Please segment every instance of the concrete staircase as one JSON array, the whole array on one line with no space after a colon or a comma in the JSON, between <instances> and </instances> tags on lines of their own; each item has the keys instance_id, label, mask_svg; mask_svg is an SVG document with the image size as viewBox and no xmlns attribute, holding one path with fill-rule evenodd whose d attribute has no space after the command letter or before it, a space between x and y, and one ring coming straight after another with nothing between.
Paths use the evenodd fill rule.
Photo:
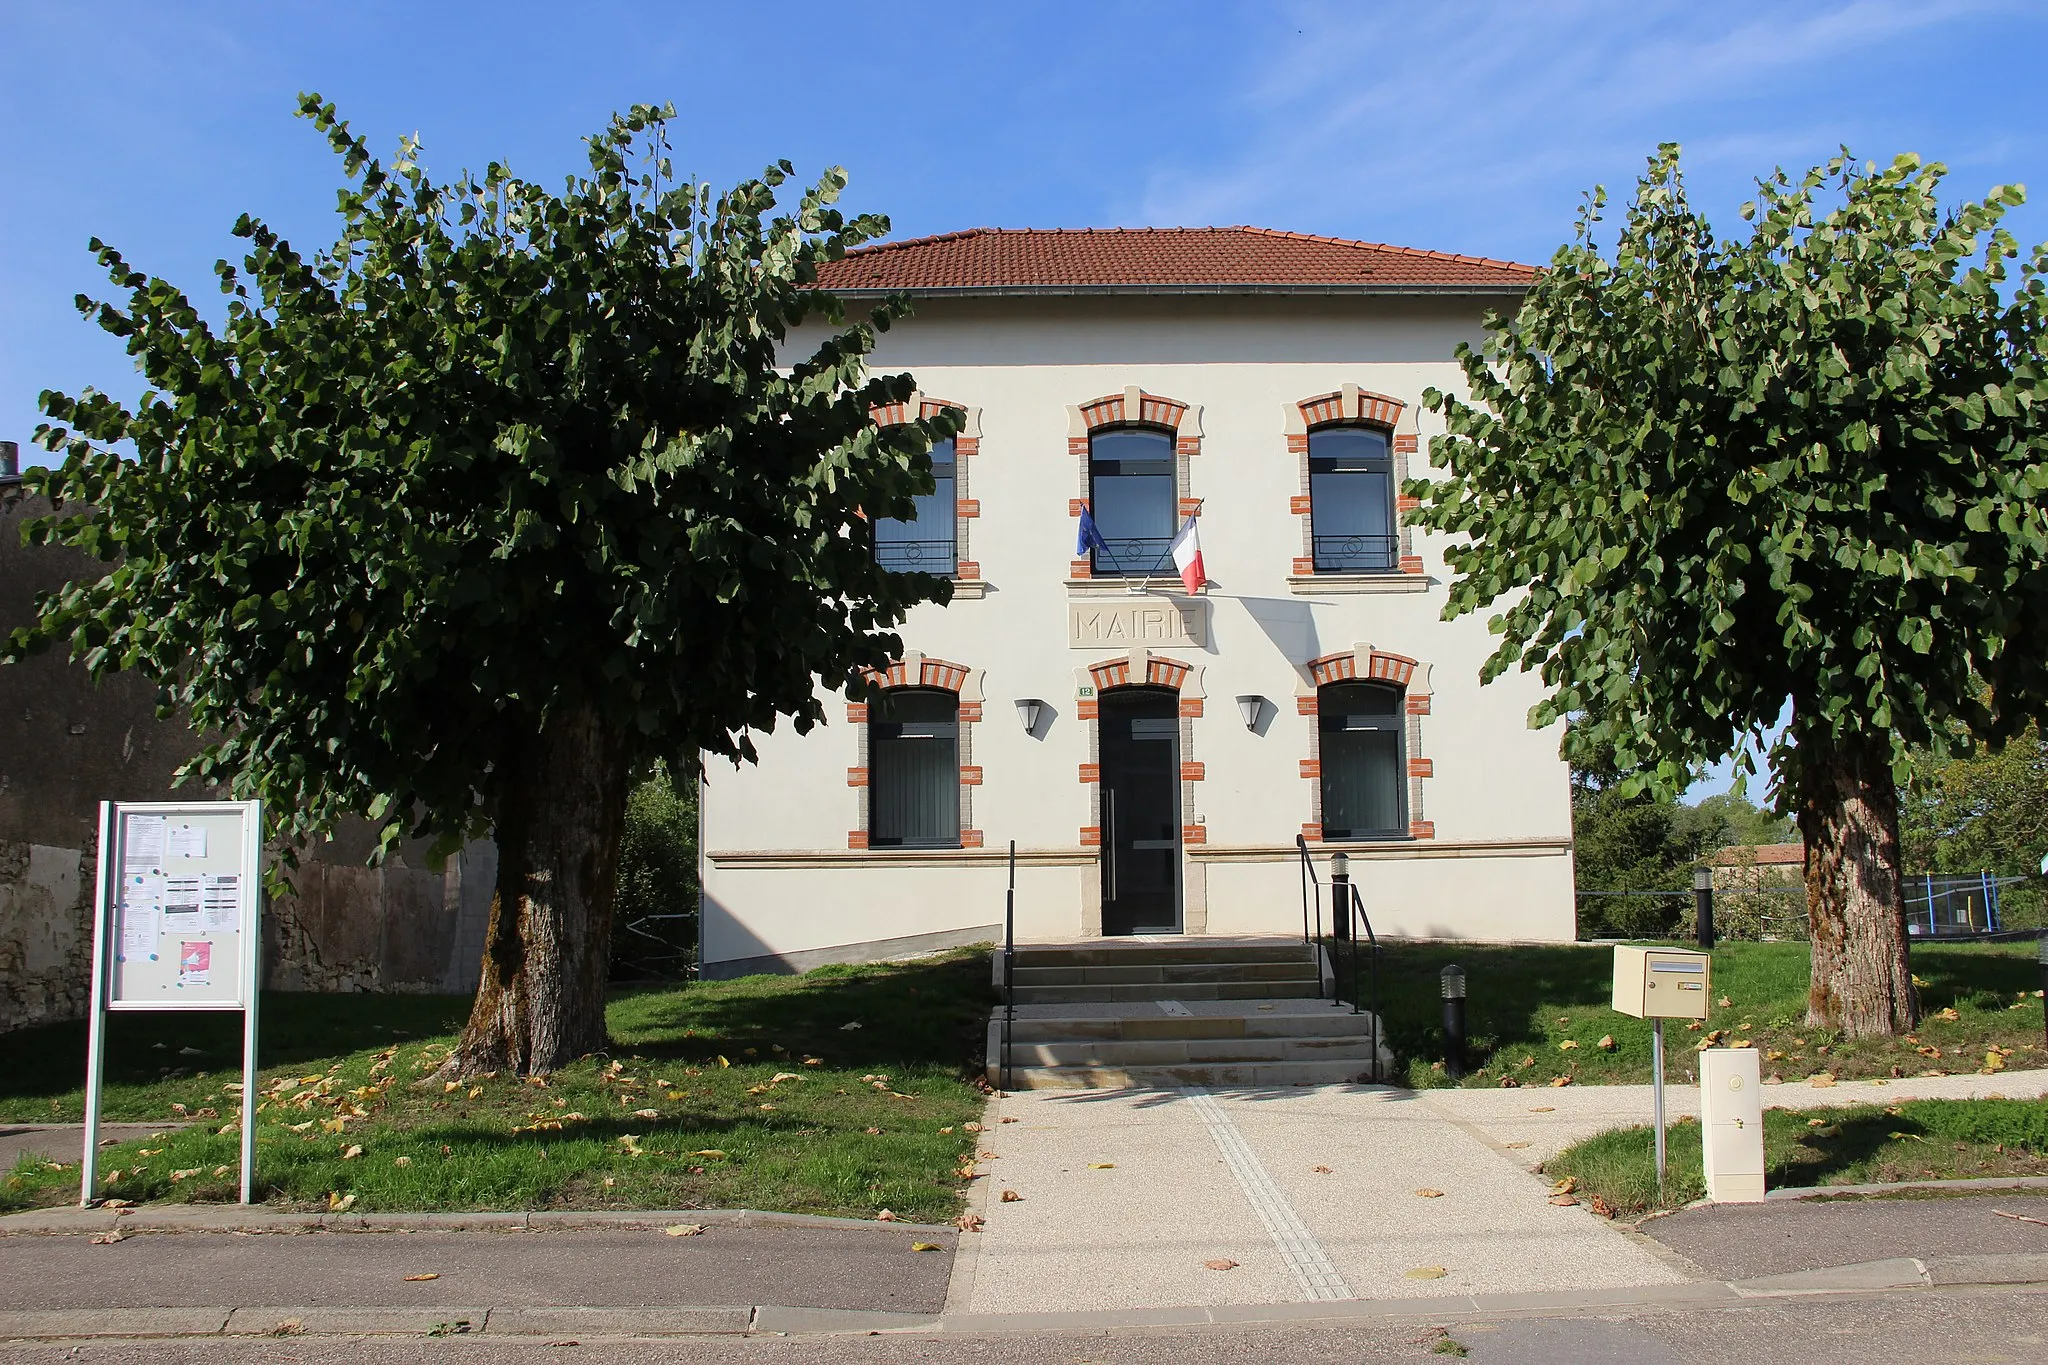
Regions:
<instances>
[{"instance_id":1,"label":"concrete staircase","mask_svg":"<svg viewBox=\"0 0 2048 1365\"><path fill-rule=\"evenodd\" d=\"M1392 1078L1392 1057L1378 1037L1377 1020L1325 999L1329 968L1320 950L1290 939L1098 939L1069 945L1020 945L1015 962L1015 1016L1008 1041L1012 1088L1265 1087L1342 1083L1373 1079L1376 1051L1380 1078ZM988 1050L990 1083L1002 1085L1004 1012L999 1008L989 1021ZM1000 951L993 970L1000 991L1002 967Z\"/></svg>"}]
</instances>

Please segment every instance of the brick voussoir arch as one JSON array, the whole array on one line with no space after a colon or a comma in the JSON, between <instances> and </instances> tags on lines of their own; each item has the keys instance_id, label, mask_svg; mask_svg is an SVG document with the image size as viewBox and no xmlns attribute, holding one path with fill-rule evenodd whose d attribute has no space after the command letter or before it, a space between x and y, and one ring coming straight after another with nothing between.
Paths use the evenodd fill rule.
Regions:
<instances>
[{"instance_id":1,"label":"brick voussoir arch","mask_svg":"<svg viewBox=\"0 0 2048 1365\"><path fill-rule=\"evenodd\" d=\"M985 832L972 827L971 792L984 782L984 769L972 762L972 729L983 717L982 669L910 651L883 669L862 669L862 679L882 690L911 687L932 688L956 694L959 735L961 848L966 849L983 847ZM848 723L857 727L859 764L847 771L847 786L865 791L871 778L868 753L870 708L867 702L849 702L845 710ZM859 826L848 834L848 848L862 851L869 847L870 808L864 794L859 802Z\"/></svg>"},{"instance_id":2,"label":"brick voussoir arch","mask_svg":"<svg viewBox=\"0 0 2048 1365\"><path fill-rule=\"evenodd\" d=\"M1309 434L1313 428L1336 425L1368 425L1386 429L1393 460L1400 572L1408 574L1423 574L1423 559L1414 552L1412 531L1405 523L1405 514L1418 508L1419 501L1398 492L1409 476L1412 458L1419 453L1418 435L1412 408L1398 399L1347 383L1337 390L1288 403L1285 410L1285 427L1288 452L1298 463L1299 491L1290 497L1289 511L1301 520L1302 554L1293 561L1294 575L1314 575L1309 466Z\"/></svg>"},{"instance_id":3,"label":"brick voussoir arch","mask_svg":"<svg viewBox=\"0 0 2048 1365\"><path fill-rule=\"evenodd\" d=\"M1201 407L1188 401L1147 393L1136 385L1069 407L1068 453L1077 459L1078 495L1069 501L1069 516L1078 519L1090 496L1090 437L1094 432L1125 425L1142 425L1165 428L1174 434L1176 473L1176 515L1179 520L1199 512L1200 500L1192 497L1190 460L1202 452ZM1085 556L1071 561L1069 580L1084 580L1092 577L1092 565Z\"/></svg>"},{"instance_id":4,"label":"brick voussoir arch","mask_svg":"<svg viewBox=\"0 0 2048 1365\"><path fill-rule=\"evenodd\" d=\"M1348 681L1375 681L1402 688L1404 697L1406 776L1409 786L1409 836L1418 839L1434 838L1434 823L1424 818L1424 780L1433 777L1433 759L1423 755L1424 729L1421 718L1431 714L1431 664L1361 643L1348 651L1335 652L1310 660L1305 667L1306 683L1297 692L1297 714L1315 719L1320 713L1320 688L1333 683ZM1301 826L1302 835L1312 843L1322 840L1320 728L1311 723L1308 738L1309 757L1300 762L1299 776L1311 781L1312 821Z\"/></svg>"}]
</instances>

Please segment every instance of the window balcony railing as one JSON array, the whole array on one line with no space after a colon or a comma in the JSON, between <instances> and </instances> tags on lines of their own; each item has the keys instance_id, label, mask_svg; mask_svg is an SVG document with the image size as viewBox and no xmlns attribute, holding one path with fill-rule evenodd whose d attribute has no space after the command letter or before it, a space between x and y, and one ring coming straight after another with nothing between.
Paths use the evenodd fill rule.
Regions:
<instances>
[{"instance_id":1,"label":"window balcony railing","mask_svg":"<svg viewBox=\"0 0 2048 1365\"><path fill-rule=\"evenodd\" d=\"M1313 536L1313 559L1317 572L1393 572L1399 569L1400 545L1398 535L1319 535Z\"/></svg>"},{"instance_id":2,"label":"window balcony railing","mask_svg":"<svg viewBox=\"0 0 2048 1365\"><path fill-rule=\"evenodd\" d=\"M954 576L957 566L957 544L953 538L934 540L894 540L877 542L875 548L876 561L882 568L894 572L919 572L945 577Z\"/></svg>"},{"instance_id":3,"label":"window balcony railing","mask_svg":"<svg viewBox=\"0 0 2048 1365\"><path fill-rule=\"evenodd\" d=\"M1108 553L1098 549L1094 554L1093 573L1100 576L1147 576L1172 575L1174 571L1168 552L1174 538L1170 537L1105 537Z\"/></svg>"}]
</instances>

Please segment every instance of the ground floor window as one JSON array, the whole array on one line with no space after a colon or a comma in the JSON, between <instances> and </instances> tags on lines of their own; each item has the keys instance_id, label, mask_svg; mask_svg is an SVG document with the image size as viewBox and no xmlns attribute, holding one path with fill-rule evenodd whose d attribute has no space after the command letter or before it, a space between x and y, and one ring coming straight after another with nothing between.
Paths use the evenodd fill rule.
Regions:
<instances>
[{"instance_id":1,"label":"ground floor window","mask_svg":"<svg viewBox=\"0 0 2048 1365\"><path fill-rule=\"evenodd\" d=\"M887 692L870 710L869 798L870 802L869 843L871 847L958 847L960 843L960 783L958 701L954 693L928 688L899 688Z\"/></svg>"},{"instance_id":2,"label":"ground floor window","mask_svg":"<svg viewBox=\"0 0 2048 1365\"><path fill-rule=\"evenodd\" d=\"M1399 688L1378 683L1350 681L1325 685L1319 692L1319 744L1323 835L1326 840L1378 838L1406 835L1403 694Z\"/></svg>"}]
</instances>

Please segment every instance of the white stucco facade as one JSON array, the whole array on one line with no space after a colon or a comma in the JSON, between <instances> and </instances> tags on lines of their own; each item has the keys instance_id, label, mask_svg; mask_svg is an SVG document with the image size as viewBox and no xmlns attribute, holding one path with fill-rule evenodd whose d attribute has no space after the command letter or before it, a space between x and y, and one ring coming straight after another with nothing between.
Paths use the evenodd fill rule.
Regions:
<instances>
[{"instance_id":1,"label":"white stucco facade","mask_svg":"<svg viewBox=\"0 0 2048 1365\"><path fill-rule=\"evenodd\" d=\"M1181 707L1180 929L1189 934L1282 934L1301 930L1299 834L1320 863L1340 845L1349 855L1375 929L1384 937L1564 940L1574 935L1569 786L1555 731L1527 728L1539 685L1515 673L1482 688L1478 673L1491 645L1483 614L1446 624L1442 538L1404 528L1404 572L1333 576L1305 573L1303 434L1315 416L1384 421L1409 475L1427 475L1427 444L1441 426L1421 405L1425 389L1461 387L1452 352L1500 298L1223 296L930 299L881 341L876 368L914 373L923 397L965 407L970 425L959 459L964 559L978 571L951 605L917 608L901 630L913 684L925 658L964 668L944 675L962 700L963 848L864 849L863 725L844 697L829 698L824 728L758 736L759 764L740 768L707 758L702 796L703 964L709 976L894 954L990 936L1003 917L1007 844L1016 841L1019 939L1065 940L1102 930L1096 715L1105 679L1177 681ZM1146 404L1178 425L1184 496L1196 501L1209 586L1192 599L1169 577L1135 597L1121 580L1075 579L1075 500L1086 495L1088 405L1112 396ZM1360 678L1379 668L1406 687L1407 836L1339 845L1319 840L1314 707L1317 679L1341 675L1347 659ZM1041 699L1047 717L1027 735L1014 704ZM1257 723L1248 729L1236 698L1262 697ZM1122 659L1126 674L1089 670Z\"/></svg>"}]
</instances>

